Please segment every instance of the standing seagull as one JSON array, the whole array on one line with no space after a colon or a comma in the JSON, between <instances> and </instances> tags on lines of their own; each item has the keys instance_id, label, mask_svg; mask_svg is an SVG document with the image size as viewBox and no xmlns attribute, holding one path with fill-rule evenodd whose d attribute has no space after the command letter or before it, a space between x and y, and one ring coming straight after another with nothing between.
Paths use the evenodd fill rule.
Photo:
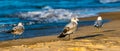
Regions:
<instances>
[{"instance_id":1,"label":"standing seagull","mask_svg":"<svg viewBox=\"0 0 120 51\"><path fill-rule=\"evenodd\" d=\"M62 38L66 36L67 35L69 35L69 40L70 38L70 34L71 34L77 29L77 25L78 25L77 21L79 21L78 18L74 17L72 19L71 17L71 22L65 26L62 32L58 37L58 38Z\"/></svg>"},{"instance_id":2,"label":"standing seagull","mask_svg":"<svg viewBox=\"0 0 120 51\"><path fill-rule=\"evenodd\" d=\"M21 35L24 31L24 27L22 23L21 22L19 23L18 24L15 28L14 26L13 29L9 31L7 31L7 33L11 33L14 34L14 39L16 35Z\"/></svg>"},{"instance_id":3,"label":"standing seagull","mask_svg":"<svg viewBox=\"0 0 120 51\"><path fill-rule=\"evenodd\" d=\"M100 15L95 22L94 24L94 28L95 27L99 30L103 25L102 18Z\"/></svg>"}]
</instances>

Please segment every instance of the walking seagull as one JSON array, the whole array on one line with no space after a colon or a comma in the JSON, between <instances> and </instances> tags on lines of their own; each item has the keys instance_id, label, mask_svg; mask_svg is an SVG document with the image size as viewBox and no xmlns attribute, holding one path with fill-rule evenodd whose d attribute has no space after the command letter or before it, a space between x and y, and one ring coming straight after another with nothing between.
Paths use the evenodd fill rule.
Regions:
<instances>
[{"instance_id":1,"label":"walking seagull","mask_svg":"<svg viewBox=\"0 0 120 51\"><path fill-rule=\"evenodd\" d=\"M103 25L102 17L100 15L95 22L94 24L94 28L95 27L99 30Z\"/></svg>"},{"instance_id":2,"label":"walking seagull","mask_svg":"<svg viewBox=\"0 0 120 51\"><path fill-rule=\"evenodd\" d=\"M59 38L63 38L68 35L69 35L69 40L70 38L70 34L74 34L72 33L77 29L77 25L78 25L77 21L79 21L78 18L74 17L72 19L71 17L71 22L65 26L62 32L58 37Z\"/></svg>"},{"instance_id":3,"label":"walking seagull","mask_svg":"<svg viewBox=\"0 0 120 51\"><path fill-rule=\"evenodd\" d=\"M18 25L12 28L14 29L11 30L6 32L9 33L10 33L14 35L14 39L16 35L21 35L24 31L24 27L22 23L20 23L22 22L18 23Z\"/></svg>"}]
</instances>

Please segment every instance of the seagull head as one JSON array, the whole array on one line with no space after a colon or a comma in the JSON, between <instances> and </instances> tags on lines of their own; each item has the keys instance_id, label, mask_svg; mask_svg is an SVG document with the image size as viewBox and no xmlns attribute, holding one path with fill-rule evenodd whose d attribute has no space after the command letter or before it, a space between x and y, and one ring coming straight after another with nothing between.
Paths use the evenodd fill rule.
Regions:
<instances>
[{"instance_id":1,"label":"seagull head","mask_svg":"<svg viewBox=\"0 0 120 51\"><path fill-rule=\"evenodd\" d=\"M18 26L22 26L24 25L20 22L19 21Z\"/></svg>"},{"instance_id":2,"label":"seagull head","mask_svg":"<svg viewBox=\"0 0 120 51\"><path fill-rule=\"evenodd\" d=\"M79 19L75 17L73 17L72 19L71 17L71 22L76 22L76 24L78 20L79 22Z\"/></svg>"},{"instance_id":3,"label":"seagull head","mask_svg":"<svg viewBox=\"0 0 120 51\"><path fill-rule=\"evenodd\" d=\"M100 16L98 16L97 20L102 20L102 17Z\"/></svg>"}]
</instances>

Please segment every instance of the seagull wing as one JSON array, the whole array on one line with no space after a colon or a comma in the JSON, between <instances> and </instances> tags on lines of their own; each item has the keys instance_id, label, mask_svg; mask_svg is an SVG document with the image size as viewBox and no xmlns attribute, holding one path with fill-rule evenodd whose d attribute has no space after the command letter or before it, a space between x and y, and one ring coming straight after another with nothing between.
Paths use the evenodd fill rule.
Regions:
<instances>
[{"instance_id":1,"label":"seagull wing","mask_svg":"<svg viewBox=\"0 0 120 51\"><path fill-rule=\"evenodd\" d=\"M14 31L11 33L16 34L22 34L23 30L24 32L24 27L22 26L17 26L12 29Z\"/></svg>"},{"instance_id":2,"label":"seagull wing","mask_svg":"<svg viewBox=\"0 0 120 51\"><path fill-rule=\"evenodd\" d=\"M60 35L57 37L61 38L64 37L69 34L74 32L76 30L77 26L78 25L72 22L68 24L67 24Z\"/></svg>"},{"instance_id":3,"label":"seagull wing","mask_svg":"<svg viewBox=\"0 0 120 51\"><path fill-rule=\"evenodd\" d=\"M103 23L102 24L102 20L97 20L94 25L96 27L102 27Z\"/></svg>"},{"instance_id":4,"label":"seagull wing","mask_svg":"<svg viewBox=\"0 0 120 51\"><path fill-rule=\"evenodd\" d=\"M77 28L77 24L73 22L70 23L65 26L65 27L63 32L67 33L68 32ZM72 33L74 31L70 32Z\"/></svg>"}]
</instances>

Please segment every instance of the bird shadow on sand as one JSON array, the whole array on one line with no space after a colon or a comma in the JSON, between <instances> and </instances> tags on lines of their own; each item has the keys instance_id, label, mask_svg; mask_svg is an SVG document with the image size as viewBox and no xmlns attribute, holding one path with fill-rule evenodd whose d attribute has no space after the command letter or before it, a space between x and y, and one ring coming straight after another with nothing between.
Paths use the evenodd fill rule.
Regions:
<instances>
[{"instance_id":1,"label":"bird shadow on sand","mask_svg":"<svg viewBox=\"0 0 120 51\"><path fill-rule=\"evenodd\" d=\"M84 36L73 38L74 39L82 39L95 37L99 36L103 36L103 34L93 34L95 35L90 35Z\"/></svg>"},{"instance_id":2,"label":"bird shadow on sand","mask_svg":"<svg viewBox=\"0 0 120 51\"><path fill-rule=\"evenodd\" d=\"M116 30L105 30L102 32L111 32Z\"/></svg>"}]
</instances>

